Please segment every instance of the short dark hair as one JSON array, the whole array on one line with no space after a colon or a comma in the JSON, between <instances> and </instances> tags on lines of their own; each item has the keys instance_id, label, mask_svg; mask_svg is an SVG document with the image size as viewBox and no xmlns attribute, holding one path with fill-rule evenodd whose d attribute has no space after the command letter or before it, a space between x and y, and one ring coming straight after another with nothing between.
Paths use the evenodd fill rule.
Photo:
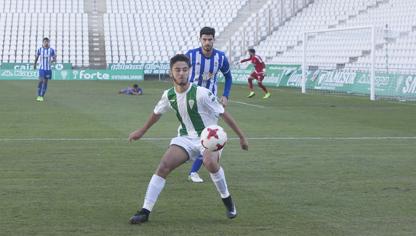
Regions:
<instances>
[{"instance_id":1,"label":"short dark hair","mask_svg":"<svg viewBox=\"0 0 416 236\"><path fill-rule=\"evenodd\" d=\"M200 37L202 37L202 35L212 35L215 39L215 29L211 27L203 27L200 31Z\"/></svg>"},{"instance_id":2,"label":"short dark hair","mask_svg":"<svg viewBox=\"0 0 416 236\"><path fill-rule=\"evenodd\" d=\"M46 41L44 40L50 41L48 37L44 37L42 41Z\"/></svg>"},{"instance_id":3,"label":"short dark hair","mask_svg":"<svg viewBox=\"0 0 416 236\"><path fill-rule=\"evenodd\" d=\"M133 86L134 88L138 88L138 84L134 84Z\"/></svg>"},{"instance_id":4,"label":"short dark hair","mask_svg":"<svg viewBox=\"0 0 416 236\"><path fill-rule=\"evenodd\" d=\"M249 50L248 48L248 52L253 53L255 53L256 52L254 48L250 48Z\"/></svg>"},{"instance_id":5,"label":"short dark hair","mask_svg":"<svg viewBox=\"0 0 416 236\"><path fill-rule=\"evenodd\" d=\"M181 61L186 62L189 67L191 66L189 57L184 54L177 54L171 58L170 61L170 69L172 69L173 65L177 62Z\"/></svg>"}]
</instances>

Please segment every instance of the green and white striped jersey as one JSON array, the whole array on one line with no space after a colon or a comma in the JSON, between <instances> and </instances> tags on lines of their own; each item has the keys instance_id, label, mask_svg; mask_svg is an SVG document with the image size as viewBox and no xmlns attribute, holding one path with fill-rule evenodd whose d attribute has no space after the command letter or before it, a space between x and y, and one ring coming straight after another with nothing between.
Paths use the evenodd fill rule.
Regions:
<instances>
[{"instance_id":1,"label":"green and white striped jersey","mask_svg":"<svg viewBox=\"0 0 416 236\"><path fill-rule=\"evenodd\" d=\"M224 108L218 101L216 96L206 88L195 85L190 85L186 92L180 93L176 92L174 87L164 91L162 97L155 107L153 112L156 114L162 114L171 109L175 111L180 124L178 131L178 136L182 136L187 135L193 137L199 137L203 129L207 126L217 124L218 120L220 114L224 113Z\"/></svg>"}]
</instances>

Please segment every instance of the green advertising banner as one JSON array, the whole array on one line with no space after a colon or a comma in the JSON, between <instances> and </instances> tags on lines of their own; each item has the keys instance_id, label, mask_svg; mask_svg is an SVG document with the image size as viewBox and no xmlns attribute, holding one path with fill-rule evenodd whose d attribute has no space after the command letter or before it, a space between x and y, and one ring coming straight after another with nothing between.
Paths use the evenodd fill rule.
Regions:
<instances>
[{"instance_id":1,"label":"green advertising banner","mask_svg":"<svg viewBox=\"0 0 416 236\"><path fill-rule=\"evenodd\" d=\"M307 72L306 90L322 90L347 93L364 94L370 94L370 77L368 72L356 72L336 70L316 70ZM376 73L374 78L375 82L375 92L376 96L393 97L416 97L416 75L391 73ZM275 73L281 78L278 85L282 87L294 87L301 88L302 74L300 67L298 69L292 70L288 68L283 72L279 72Z\"/></svg>"},{"instance_id":2,"label":"green advertising banner","mask_svg":"<svg viewBox=\"0 0 416 236\"><path fill-rule=\"evenodd\" d=\"M349 93L364 94L370 94L370 77L368 72L357 72L335 71L317 71L313 74L309 73L307 80L307 89L315 89ZM375 82L375 92L376 96L393 97L416 97L416 75L391 73L388 74L384 73L376 73L374 78Z\"/></svg>"},{"instance_id":3,"label":"green advertising banner","mask_svg":"<svg viewBox=\"0 0 416 236\"><path fill-rule=\"evenodd\" d=\"M163 63L155 62L153 63L115 63L117 64L110 63L108 66L108 70L115 71L136 70L143 70L145 75L154 75L165 74L169 74L169 63Z\"/></svg>"},{"instance_id":4,"label":"green advertising banner","mask_svg":"<svg viewBox=\"0 0 416 236\"><path fill-rule=\"evenodd\" d=\"M316 70L307 72L306 90L322 90L346 93L365 94L370 94L370 78L368 72L356 72L337 70ZM376 73L375 78L375 92L376 96L391 97L416 97L416 75L391 73ZM268 86L287 87L300 88L302 84L302 73L300 65L267 65L266 70L266 76L262 83ZM248 77L253 70L251 65L245 69L232 69L233 83L238 84L246 84ZM224 78L219 73L219 81L223 82Z\"/></svg>"},{"instance_id":5,"label":"green advertising banner","mask_svg":"<svg viewBox=\"0 0 416 236\"><path fill-rule=\"evenodd\" d=\"M52 79L55 80L144 80L144 73L143 69L124 68L121 70L72 70L72 64L68 63L57 63L52 66ZM0 80L34 80L38 79L38 70L33 70L33 64L29 63L3 63L0 67Z\"/></svg>"},{"instance_id":6,"label":"green advertising banner","mask_svg":"<svg viewBox=\"0 0 416 236\"><path fill-rule=\"evenodd\" d=\"M252 69L248 68L246 69L232 69L232 72L233 84L247 84L247 80L252 71ZM217 75L218 77L218 81L220 82L224 82L225 79L222 73L220 71Z\"/></svg>"},{"instance_id":7,"label":"green advertising banner","mask_svg":"<svg viewBox=\"0 0 416 236\"><path fill-rule=\"evenodd\" d=\"M416 96L416 75L398 75L395 85L397 86L393 86L394 91L400 94L405 97L411 97L415 98ZM379 92L384 95L385 91L384 91Z\"/></svg>"},{"instance_id":8,"label":"green advertising banner","mask_svg":"<svg viewBox=\"0 0 416 236\"><path fill-rule=\"evenodd\" d=\"M37 80L39 75L39 74L38 70L22 70L4 69L0 69L0 80ZM73 76L72 75L73 71L71 70L53 70L52 73L52 80L71 80Z\"/></svg>"},{"instance_id":9,"label":"green advertising banner","mask_svg":"<svg viewBox=\"0 0 416 236\"><path fill-rule=\"evenodd\" d=\"M301 83L301 69L300 65L275 65L271 64L266 66L266 76L263 82L266 86L275 86L296 87L300 87Z\"/></svg>"},{"instance_id":10,"label":"green advertising banner","mask_svg":"<svg viewBox=\"0 0 416 236\"><path fill-rule=\"evenodd\" d=\"M52 73L52 79L55 80L144 80L144 75L143 70L128 70L120 71L98 70L54 70ZM22 70L4 69L0 69L0 80L34 80L38 79L38 70Z\"/></svg>"},{"instance_id":11,"label":"green advertising banner","mask_svg":"<svg viewBox=\"0 0 416 236\"><path fill-rule=\"evenodd\" d=\"M4 69L0 69L0 80L33 80L38 79L38 71L34 70L24 70Z\"/></svg>"},{"instance_id":12,"label":"green advertising banner","mask_svg":"<svg viewBox=\"0 0 416 236\"><path fill-rule=\"evenodd\" d=\"M33 70L33 63L2 63L0 67L0 80L34 80L38 79L38 70ZM52 78L55 80L64 80L70 78L72 75L72 63L57 63L52 66Z\"/></svg>"},{"instance_id":13,"label":"green advertising banner","mask_svg":"<svg viewBox=\"0 0 416 236\"><path fill-rule=\"evenodd\" d=\"M169 69L169 63L141 63L119 64L109 64L108 70L72 70L71 64L56 64L53 74L53 80L143 80L145 74L161 74L168 73ZM321 90L347 93L366 94L370 94L370 78L368 72L357 72L337 70L316 70L307 72L306 90ZM412 74L382 73L376 73L375 78L375 90L376 96L405 97L416 98L416 75ZM266 86L289 87L300 88L302 81L302 73L300 65L272 65L266 66L266 76L263 82ZM25 63L3 63L0 67L0 80L33 80L38 79L38 71L32 69L33 64ZM249 65L246 69L232 69L233 83L238 84L246 84L249 76L253 70L253 66ZM222 73L218 73L219 83L224 81Z\"/></svg>"},{"instance_id":14,"label":"green advertising banner","mask_svg":"<svg viewBox=\"0 0 416 236\"><path fill-rule=\"evenodd\" d=\"M121 70L117 71L107 70L93 70L87 69L89 70L73 70L72 73L72 79L75 80L143 80L144 78L144 71L142 70Z\"/></svg>"},{"instance_id":15,"label":"green advertising banner","mask_svg":"<svg viewBox=\"0 0 416 236\"><path fill-rule=\"evenodd\" d=\"M300 65L266 65L266 75L262 83L267 86L280 86L281 81L287 81L296 71L300 69ZM247 84L247 80L249 76L254 70L253 66L251 64L245 69L232 69L233 83L238 84ZM224 81L223 75L219 72L218 77L220 82ZM253 82L256 83L256 80ZM300 81L299 84L300 87Z\"/></svg>"},{"instance_id":16,"label":"green advertising banner","mask_svg":"<svg viewBox=\"0 0 416 236\"><path fill-rule=\"evenodd\" d=\"M33 63L3 63L0 65L0 69L5 69L24 70L32 70L33 68ZM56 63L51 66L54 71L54 69L59 70L71 70L72 68L72 64L70 63Z\"/></svg>"}]
</instances>

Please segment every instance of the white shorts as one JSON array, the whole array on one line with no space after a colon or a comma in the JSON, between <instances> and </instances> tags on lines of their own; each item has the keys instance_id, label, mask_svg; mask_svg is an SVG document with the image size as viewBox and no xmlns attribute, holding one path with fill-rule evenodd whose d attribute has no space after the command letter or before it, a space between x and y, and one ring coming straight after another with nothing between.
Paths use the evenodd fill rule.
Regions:
<instances>
[{"instance_id":1,"label":"white shorts","mask_svg":"<svg viewBox=\"0 0 416 236\"><path fill-rule=\"evenodd\" d=\"M205 149L201 144L200 139L199 137L182 136L178 136L178 137L173 138L170 143L170 145L176 145L182 147L188 154L188 156L189 160L194 161L197 159L202 159L202 156ZM220 150L219 152L220 158L221 156L222 150Z\"/></svg>"}]
</instances>

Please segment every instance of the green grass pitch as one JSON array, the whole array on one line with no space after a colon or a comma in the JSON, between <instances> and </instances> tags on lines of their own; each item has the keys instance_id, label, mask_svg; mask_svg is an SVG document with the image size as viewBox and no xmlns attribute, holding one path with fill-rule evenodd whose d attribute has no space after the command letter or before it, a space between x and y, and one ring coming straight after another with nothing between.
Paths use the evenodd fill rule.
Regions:
<instances>
[{"instance_id":1,"label":"green grass pitch","mask_svg":"<svg viewBox=\"0 0 416 236\"><path fill-rule=\"evenodd\" d=\"M387 101L369 101L368 97L341 96L313 93L302 95L298 90L273 88L271 99L263 100L260 90L253 99L247 99L247 87L234 85L228 109L249 138L249 152L240 150L237 139L231 139L224 150L222 162L231 193L236 202L239 216L232 220L226 218L224 208L206 170L200 172L205 182L201 184L193 184L185 180L191 163L185 164L171 174L147 225L128 225L128 218L141 206L148 182L168 144L170 138L176 135L177 122L172 112L166 115L146 134L145 138L162 138L158 140L147 139L128 144L127 139L129 133L142 125L165 89L171 86L170 82L148 81L139 83L144 89L144 95L139 97L117 95L117 91L132 82L120 81L51 81L45 103L35 102L36 81L0 81L0 235L245 235L416 235L416 104ZM228 132L229 137L235 138L235 134L221 122Z\"/></svg>"}]
</instances>

